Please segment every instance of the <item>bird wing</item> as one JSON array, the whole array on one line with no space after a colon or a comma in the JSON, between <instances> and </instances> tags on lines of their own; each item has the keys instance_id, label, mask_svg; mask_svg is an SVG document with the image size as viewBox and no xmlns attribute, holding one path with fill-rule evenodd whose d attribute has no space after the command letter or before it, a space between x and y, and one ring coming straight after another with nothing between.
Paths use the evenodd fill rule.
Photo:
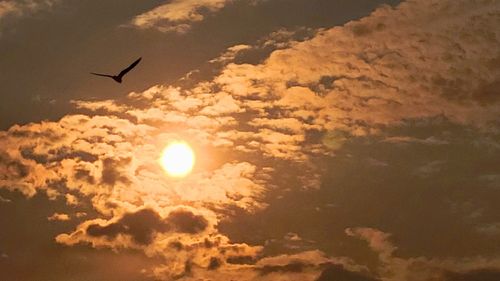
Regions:
<instances>
[{"instance_id":1,"label":"bird wing","mask_svg":"<svg viewBox=\"0 0 500 281\"><path fill-rule=\"evenodd\" d=\"M114 76L105 74L95 73L91 72L91 74L99 76L107 77L114 78L112 77Z\"/></svg>"},{"instance_id":2,"label":"bird wing","mask_svg":"<svg viewBox=\"0 0 500 281\"><path fill-rule=\"evenodd\" d=\"M125 69L121 71L118 75L120 77L122 77L131 70L140 62L142 58L140 57L129 66Z\"/></svg>"}]
</instances>

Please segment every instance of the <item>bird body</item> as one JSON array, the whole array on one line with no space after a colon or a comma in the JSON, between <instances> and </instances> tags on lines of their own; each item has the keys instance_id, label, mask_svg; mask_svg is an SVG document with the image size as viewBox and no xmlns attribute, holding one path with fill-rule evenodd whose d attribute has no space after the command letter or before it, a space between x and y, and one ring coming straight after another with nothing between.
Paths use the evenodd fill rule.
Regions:
<instances>
[{"instance_id":1,"label":"bird body","mask_svg":"<svg viewBox=\"0 0 500 281\"><path fill-rule=\"evenodd\" d=\"M106 74L96 73L91 72L91 74L98 76L107 77L111 78L118 83L121 83L124 76L126 74L131 70L140 62L142 58L140 57L130 65L119 73L118 75L110 75Z\"/></svg>"}]
</instances>

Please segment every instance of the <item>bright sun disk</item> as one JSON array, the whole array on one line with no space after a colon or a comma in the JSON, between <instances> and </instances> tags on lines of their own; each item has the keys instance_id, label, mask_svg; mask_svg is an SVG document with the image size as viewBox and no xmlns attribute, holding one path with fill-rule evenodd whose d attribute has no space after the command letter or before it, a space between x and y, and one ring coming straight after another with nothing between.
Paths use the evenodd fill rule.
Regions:
<instances>
[{"instance_id":1,"label":"bright sun disk","mask_svg":"<svg viewBox=\"0 0 500 281\"><path fill-rule=\"evenodd\" d=\"M160 161L163 168L170 176L175 177L183 177L190 173L194 165L195 159L194 152L188 144L184 142L173 142L166 147L163 151Z\"/></svg>"}]
</instances>

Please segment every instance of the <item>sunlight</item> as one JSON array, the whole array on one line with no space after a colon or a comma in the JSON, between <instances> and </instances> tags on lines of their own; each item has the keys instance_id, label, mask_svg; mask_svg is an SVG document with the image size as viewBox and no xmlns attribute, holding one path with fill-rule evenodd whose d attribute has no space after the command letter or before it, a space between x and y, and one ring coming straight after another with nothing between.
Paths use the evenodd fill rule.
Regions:
<instances>
[{"instance_id":1,"label":"sunlight","mask_svg":"<svg viewBox=\"0 0 500 281\"><path fill-rule=\"evenodd\" d=\"M168 145L163 151L160 161L163 168L167 173L169 175L173 177L183 177L190 173L194 165L195 161L195 156L193 151L189 145L185 142L173 142Z\"/></svg>"}]
</instances>

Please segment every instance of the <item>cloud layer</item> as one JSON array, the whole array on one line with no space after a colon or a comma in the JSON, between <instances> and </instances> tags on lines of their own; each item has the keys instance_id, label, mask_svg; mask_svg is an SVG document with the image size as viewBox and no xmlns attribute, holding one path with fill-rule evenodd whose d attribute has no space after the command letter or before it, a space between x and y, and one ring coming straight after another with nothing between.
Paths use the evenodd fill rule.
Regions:
<instances>
[{"instance_id":1,"label":"cloud layer","mask_svg":"<svg viewBox=\"0 0 500 281\"><path fill-rule=\"evenodd\" d=\"M449 142L433 138L420 139L405 135L391 136L390 129L408 121L440 117L453 124L475 129L484 141L491 132L498 132L499 91L500 2L485 0L410 0L395 8L383 6L367 17L342 26L318 31L308 40L285 42L260 64L230 63L238 53L251 50L252 46L238 45L213 61L225 63L219 74L190 88L156 85L143 92L129 94L126 101L74 101L75 106L87 115L69 115L56 122L43 122L15 126L0 133L0 187L21 192L28 197L44 191L51 199L63 198L74 213L56 213L48 219L63 221L85 216L79 208L86 204L97 212L95 217L86 218L71 231L58 234L56 242L69 246L82 244L97 248L133 249L162 260L162 265L145 272L160 279L207 280L327 280L339 275L348 280L457 280L498 273L480 270L500 267L497 257L460 259L406 258L397 256L397 247L389 241L391 235L374 228L358 227L346 229L345 235L367 242L380 264L374 269L359 263L348 257L329 256L319 249L272 256L264 255L265 246L233 241L218 229L221 222L234 219L236 212L256 216L274 202L265 197L273 192L289 190L291 183L299 183L303 190L322 189L322 176L328 173L328 168L319 165L321 159L331 159L350 141L369 137L380 138L387 144L416 143L439 146ZM172 1L134 19L133 24L142 28L158 28L163 31L185 32L192 23L203 20L204 13L220 10L231 1ZM187 140L197 152L198 161L193 173L181 181L168 178L159 165L158 158L165 145L179 139ZM415 171L423 178L438 172L443 162L431 162ZM371 165L388 166L372 158Z\"/></svg>"}]
</instances>

